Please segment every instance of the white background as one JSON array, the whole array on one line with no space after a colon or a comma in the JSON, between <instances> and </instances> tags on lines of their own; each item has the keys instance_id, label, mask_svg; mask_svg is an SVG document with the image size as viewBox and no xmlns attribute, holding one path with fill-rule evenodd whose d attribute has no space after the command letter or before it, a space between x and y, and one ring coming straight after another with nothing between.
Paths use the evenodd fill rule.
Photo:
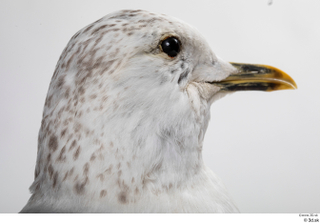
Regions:
<instances>
[{"instance_id":1,"label":"white background","mask_svg":"<svg viewBox=\"0 0 320 223\"><path fill-rule=\"evenodd\" d=\"M320 0L276 0L270 5L268 0L207 0L187 1L159 0L155 1L121 0L57 0L53 1L35 0L1 0L0 5L0 177L0 212L19 212L29 198L28 188L32 183L36 156L37 140L46 93L57 61L62 51L73 34L83 27L109 13L121 9L143 9L172 15L198 28L207 39L216 54L227 61L268 64L282 69L293 77L299 88L295 91L279 91L271 93L259 92L239 92L215 102L212 107L212 117L205 139L203 157L208 166L222 178L240 211L245 213L262 212L320 212L320 74L319 70L320 58Z\"/></svg>"}]
</instances>

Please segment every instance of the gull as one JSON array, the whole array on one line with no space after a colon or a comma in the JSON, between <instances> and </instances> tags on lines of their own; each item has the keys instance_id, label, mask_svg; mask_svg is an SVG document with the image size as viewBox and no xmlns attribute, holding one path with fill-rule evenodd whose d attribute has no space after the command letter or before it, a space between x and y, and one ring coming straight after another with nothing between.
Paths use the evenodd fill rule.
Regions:
<instances>
[{"instance_id":1,"label":"gull","mask_svg":"<svg viewBox=\"0 0 320 223\"><path fill-rule=\"evenodd\" d=\"M271 66L225 62L215 55L202 35L193 27L173 17L141 10L121 10L108 15L78 31L71 39L62 53L52 78L45 103L38 141L37 157L34 181L30 188L31 197L21 212L207 212L239 212L221 180L204 164L202 156L202 146L204 137L210 118L210 105L216 100L231 92L246 90L270 91L297 88L294 80L284 72Z\"/></svg>"}]
</instances>

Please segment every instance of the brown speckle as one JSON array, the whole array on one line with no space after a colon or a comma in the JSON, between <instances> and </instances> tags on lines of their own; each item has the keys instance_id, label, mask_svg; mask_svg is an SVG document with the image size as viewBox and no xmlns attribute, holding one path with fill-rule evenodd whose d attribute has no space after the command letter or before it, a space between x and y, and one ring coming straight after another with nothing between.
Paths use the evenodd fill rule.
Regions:
<instances>
[{"instance_id":1,"label":"brown speckle","mask_svg":"<svg viewBox=\"0 0 320 223\"><path fill-rule=\"evenodd\" d=\"M119 48L115 48L117 49L112 53L111 52L110 57L114 57L119 53L120 49ZM121 63L121 60L120 61Z\"/></svg>"},{"instance_id":2,"label":"brown speckle","mask_svg":"<svg viewBox=\"0 0 320 223\"><path fill-rule=\"evenodd\" d=\"M67 143L75 136L71 133L71 134L68 135ZM69 148L69 152L71 149L73 148Z\"/></svg>"},{"instance_id":3,"label":"brown speckle","mask_svg":"<svg viewBox=\"0 0 320 223\"><path fill-rule=\"evenodd\" d=\"M50 107L51 105L53 95L51 95L46 98L45 106Z\"/></svg>"},{"instance_id":4,"label":"brown speckle","mask_svg":"<svg viewBox=\"0 0 320 223\"><path fill-rule=\"evenodd\" d=\"M105 173L110 174L111 174L113 166L112 164L108 167L109 168L105 170Z\"/></svg>"},{"instance_id":5,"label":"brown speckle","mask_svg":"<svg viewBox=\"0 0 320 223\"><path fill-rule=\"evenodd\" d=\"M115 70L118 68L122 61L123 60L119 60L118 62L114 67Z\"/></svg>"},{"instance_id":6,"label":"brown speckle","mask_svg":"<svg viewBox=\"0 0 320 223\"><path fill-rule=\"evenodd\" d=\"M62 129L61 135L61 139L62 138L65 136L67 129L66 127L63 131Z\"/></svg>"},{"instance_id":7,"label":"brown speckle","mask_svg":"<svg viewBox=\"0 0 320 223\"><path fill-rule=\"evenodd\" d=\"M51 180L54 172L52 165L50 164L48 168L48 171L49 173L50 178Z\"/></svg>"},{"instance_id":8,"label":"brown speckle","mask_svg":"<svg viewBox=\"0 0 320 223\"><path fill-rule=\"evenodd\" d=\"M74 53L69 59L67 62L66 67L67 72L68 71L70 67L71 62L73 59L76 53Z\"/></svg>"},{"instance_id":9,"label":"brown speckle","mask_svg":"<svg viewBox=\"0 0 320 223\"><path fill-rule=\"evenodd\" d=\"M65 175L62 181L65 181L67 179L69 171L68 170L65 174Z\"/></svg>"},{"instance_id":10,"label":"brown speckle","mask_svg":"<svg viewBox=\"0 0 320 223\"><path fill-rule=\"evenodd\" d=\"M97 98L97 95L95 94L91 95L90 94L90 99L94 99Z\"/></svg>"},{"instance_id":11,"label":"brown speckle","mask_svg":"<svg viewBox=\"0 0 320 223\"><path fill-rule=\"evenodd\" d=\"M35 180L37 178L40 173L40 172L39 168L36 168L35 171Z\"/></svg>"},{"instance_id":12,"label":"brown speckle","mask_svg":"<svg viewBox=\"0 0 320 223\"><path fill-rule=\"evenodd\" d=\"M146 182L146 181L145 177L143 177L141 182L144 187Z\"/></svg>"},{"instance_id":13,"label":"brown speckle","mask_svg":"<svg viewBox=\"0 0 320 223\"><path fill-rule=\"evenodd\" d=\"M76 39L80 33L81 32L77 32L72 38L72 39Z\"/></svg>"},{"instance_id":14,"label":"brown speckle","mask_svg":"<svg viewBox=\"0 0 320 223\"><path fill-rule=\"evenodd\" d=\"M82 95L85 93L85 90L83 86L80 86L78 90L79 94Z\"/></svg>"},{"instance_id":15,"label":"brown speckle","mask_svg":"<svg viewBox=\"0 0 320 223\"><path fill-rule=\"evenodd\" d=\"M79 112L75 115L79 118L82 116L83 112L84 111L81 111ZM79 129L83 128L81 127L83 126L79 123L78 122L79 126Z\"/></svg>"},{"instance_id":16,"label":"brown speckle","mask_svg":"<svg viewBox=\"0 0 320 223\"><path fill-rule=\"evenodd\" d=\"M100 198L102 198L106 196L107 195L107 191L105 190L101 190L100 194Z\"/></svg>"},{"instance_id":17,"label":"brown speckle","mask_svg":"<svg viewBox=\"0 0 320 223\"><path fill-rule=\"evenodd\" d=\"M90 161L94 161L96 157L95 154L92 154L91 159L90 157Z\"/></svg>"},{"instance_id":18,"label":"brown speckle","mask_svg":"<svg viewBox=\"0 0 320 223\"><path fill-rule=\"evenodd\" d=\"M64 119L63 125L66 126L69 124L69 120L67 118L65 121ZM63 137L62 133L63 131L61 133L61 137ZM67 106L67 108L68 108L68 107ZM66 110L67 112L67 109ZM65 132L64 133L65 135Z\"/></svg>"},{"instance_id":19,"label":"brown speckle","mask_svg":"<svg viewBox=\"0 0 320 223\"><path fill-rule=\"evenodd\" d=\"M59 155L57 159L59 161L65 161L66 157L64 155L66 149L65 145L61 150Z\"/></svg>"},{"instance_id":20,"label":"brown speckle","mask_svg":"<svg viewBox=\"0 0 320 223\"><path fill-rule=\"evenodd\" d=\"M76 140L73 140L73 141L69 149L69 151L73 149L76 145L77 144Z\"/></svg>"},{"instance_id":21,"label":"brown speckle","mask_svg":"<svg viewBox=\"0 0 320 223\"><path fill-rule=\"evenodd\" d=\"M80 147L79 145L73 156L73 159L76 160L78 159L80 152Z\"/></svg>"},{"instance_id":22,"label":"brown speckle","mask_svg":"<svg viewBox=\"0 0 320 223\"><path fill-rule=\"evenodd\" d=\"M92 24L88 26L83 32L84 33L90 30L94 25L95 24ZM100 20L99 19L99 21L100 21Z\"/></svg>"},{"instance_id":23,"label":"brown speckle","mask_svg":"<svg viewBox=\"0 0 320 223\"><path fill-rule=\"evenodd\" d=\"M71 107L71 104L70 103L72 102L68 102L68 104L66 108L66 111L70 111ZM67 124L64 123L64 125L66 125L69 123L67 121ZM71 99L69 100L71 101Z\"/></svg>"},{"instance_id":24,"label":"brown speckle","mask_svg":"<svg viewBox=\"0 0 320 223\"><path fill-rule=\"evenodd\" d=\"M101 34L99 38L95 40L94 48L95 47L96 47L101 41L104 35Z\"/></svg>"},{"instance_id":25,"label":"brown speckle","mask_svg":"<svg viewBox=\"0 0 320 223\"><path fill-rule=\"evenodd\" d=\"M74 167L70 170L69 175L72 176L74 171Z\"/></svg>"},{"instance_id":26,"label":"brown speckle","mask_svg":"<svg viewBox=\"0 0 320 223\"><path fill-rule=\"evenodd\" d=\"M107 62L104 67L106 67L101 71L100 75L104 74L107 70L108 71L114 62L116 60L111 60Z\"/></svg>"},{"instance_id":27,"label":"brown speckle","mask_svg":"<svg viewBox=\"0 0 320 223\"><path fill-rule=\"evenodd\" d=\"M102 102L106 102L108 100L108 96L103 96L102 98Z\"/></svg>"},{"instance_id":28,"label":"brown speckle","mask_svg":"<svg viewBox=\"0 0 320 223\"><path fill-rule=\"evenodd\" d=\"M58 114L59 118L61 116L65 108L64 106L59 110Z\"/></svg>"},{"instance_id":29,"label":"brown speckle","mask_svg":"<svg viewBox=\"0 0 320 223\"><path fill-rule=\"evenodd\" d=\"M127 200L127 196L126 192L122 191L124 192L119 193L118 197L118 201L122 204L126 204L128 201Z\"/></svg>"},{"instance_id":30,"label":"brown speckle","mask_svg":"<svg viewBox=\"0 0 320 223\"><path fill-rule=\"evenodd\" d=\"M49 153L47 157L47 162L50 162L51 160L51 153Z\"/></svg>"},{"instance_id":31,"label":"brown speckle","mask_svg":"<svg viewBox=\"0 0 320 223\"><path fill-rule=\"evenodd\" d=\"M104 28L108 27L108 25L103 25L99 27L94 30L93 30L91 34L93 35L94 34L100 30ZM110 25L110 27L111 27L111 26Z\"/></svg>"},{"instance_id":32,"label":"brown speckle","mask_svg":"<svg viewBox=\"0 0 320 223\"><path fill-rule=\"evenodd\" d=\"M57 183L58 176L58 172L55 172L53 179L53 188L55 188Z\"/></svg>"},{"instance_id":33,"label":"brown speckle","mask_svg":"<svg viewBox=\"0 0 320 223\"><path fill-rule=\"evenodd\" d=\"M74 126L73 127L73 128L75 132L79 132L81 130L82 126L79 122L75 122Z\"/></svg>"},{"instance_id":34,"label":"brown speckle","mask_svg":"<svg viewBox=\"0 0 320 223\"><path fill-rule=\"evenodd\" d=\"M58 141L56 136L54 135L52 135L49 140L49 141L48 145L50 150L54 152L57 150L58 145Z\"/></svg>"},{"instance_id":35,"label":"brown speckle","mask_svg":"<svg viewBox=\"0 0 320 223\"><path fill-rule=\"evenodd\" d=\"M60 68L56 68L53 75L52 79L55 79L58 73L59 69ZM59 61L61 61L63 53L62 53L59 59Z\"/></svg>"},{"instance_id":36,"label":"brown speckle","mask_svg":"<svg viewBox=\"0 0 320 223\"><path fill-rule=\"evenodd\" d=\"M65 76L61 76L58 78L57 87L60 88L63 86L64 82L64 80Z\"/></svg>"},{"instance_id":37,"label":"brown speckle","mask_svg":"<svg viewBox=\"0 0 320 223\"><path fill-rule=\"evenodd\" d=\"M38 182L37 181L35 191L38 191L40 188L40 183Z\"/></svg>"},{"instance_id":38,"label":"brown speckle","mask_svg":"<svg viewBox=\"0 0 320 223\"><path fill-rule=\"evenodd\" d=\"M97 174L97 178L99 178L102 183L104 180L104 175L103 174L99 174L98 176Z\"/></svg>"},{"instance_id":39,"label":"brown speckle","mask_svg":"<svg viewBox=\"0 0 320 223\"><path fill-rule=\"evenodd\" d=\"M76 193L80 195L84 194L85 190L85 186L89 183L88 177L86 177L84 181L82 183L78 182L74 185L74 189Z\"/></svg>"},{"instance_id":40,"label":"brown speckle","mask_svg":"<svg viewBox=\"0 0 320 223\"><path fill-rule=\"evenodd\" d=\"M89 163L86 163L83 168L83 175L87 176L89 171L89 165L90 167Z\"/></svg>"}]
</instances>

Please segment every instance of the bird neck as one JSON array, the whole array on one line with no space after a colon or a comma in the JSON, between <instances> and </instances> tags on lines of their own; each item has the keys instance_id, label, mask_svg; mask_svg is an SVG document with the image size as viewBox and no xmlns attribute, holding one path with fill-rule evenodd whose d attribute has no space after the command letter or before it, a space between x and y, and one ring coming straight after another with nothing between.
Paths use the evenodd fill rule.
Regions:
<instances>
[{"instance_id":1,"label":"bird neck","mask_svg":"<svg viewBox=\"0 0 320 223\"><path fill-rule=\"evenodd\" d=\"M167 104L162 108L152 111L145 109L122 109L123 113L117 112L117 106L114 105L112 112L89 108L82 110L58 104L52 109L45 110L39 137L39 144L35 180L31 188L32 192L49 190L54 195L60 191L68 191L67 194L73 194L77 196L90 195L103 197L107 194L117 194L121 204L124 191L128 194L138 194L143 191L153 191L157 192L174 188L182 187L202 170L203 166L202 155L202 142L210 115L209 110L204 104L193 100L193 109L180 109L184 106L189 106L189 102Z\"/></svg>"},{"instance_id":2,"label":"bird neck","mask_svg":"<svg viewBox=\"0 0 320 223\"><path fill-rule=\"evenodd\" d=\"M104 166L101 171L112 169L112 173L115 174L114 181L124 185L134 185L140 189L151 186L155 190L160 190L164 188L178 187L185 182L199 171L203 165L202 156L202 148L203 132L200 126L189 126L189 123L168 125L164 128L159 122L155 122L155 117L148 115L148 118L138 119L139 121L126 120L124 125L113 123L112 128L105 128L104 136L98 144L102 146L95 152L100 155L94 155L102 160L99 166Z\"/></svg>"}]
</instances>

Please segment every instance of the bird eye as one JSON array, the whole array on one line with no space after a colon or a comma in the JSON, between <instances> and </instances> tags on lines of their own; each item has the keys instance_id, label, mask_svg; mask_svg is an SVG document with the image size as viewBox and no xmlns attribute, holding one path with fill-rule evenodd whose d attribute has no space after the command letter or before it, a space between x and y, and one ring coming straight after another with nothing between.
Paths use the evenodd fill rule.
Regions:
<instances>
[{"instance_id":1,"label":"bird eye","mask_svg":"<svg viewBox=\"0 0 320 223\"><path fill-rule=\"evenodd\" d=\"M173 37L168 37L162 41L160 45L163 52L167 54L170 57L175 57L180 52L180 48L181 48L180 42L177 38Z\"/></svg>"}]
</instances>

